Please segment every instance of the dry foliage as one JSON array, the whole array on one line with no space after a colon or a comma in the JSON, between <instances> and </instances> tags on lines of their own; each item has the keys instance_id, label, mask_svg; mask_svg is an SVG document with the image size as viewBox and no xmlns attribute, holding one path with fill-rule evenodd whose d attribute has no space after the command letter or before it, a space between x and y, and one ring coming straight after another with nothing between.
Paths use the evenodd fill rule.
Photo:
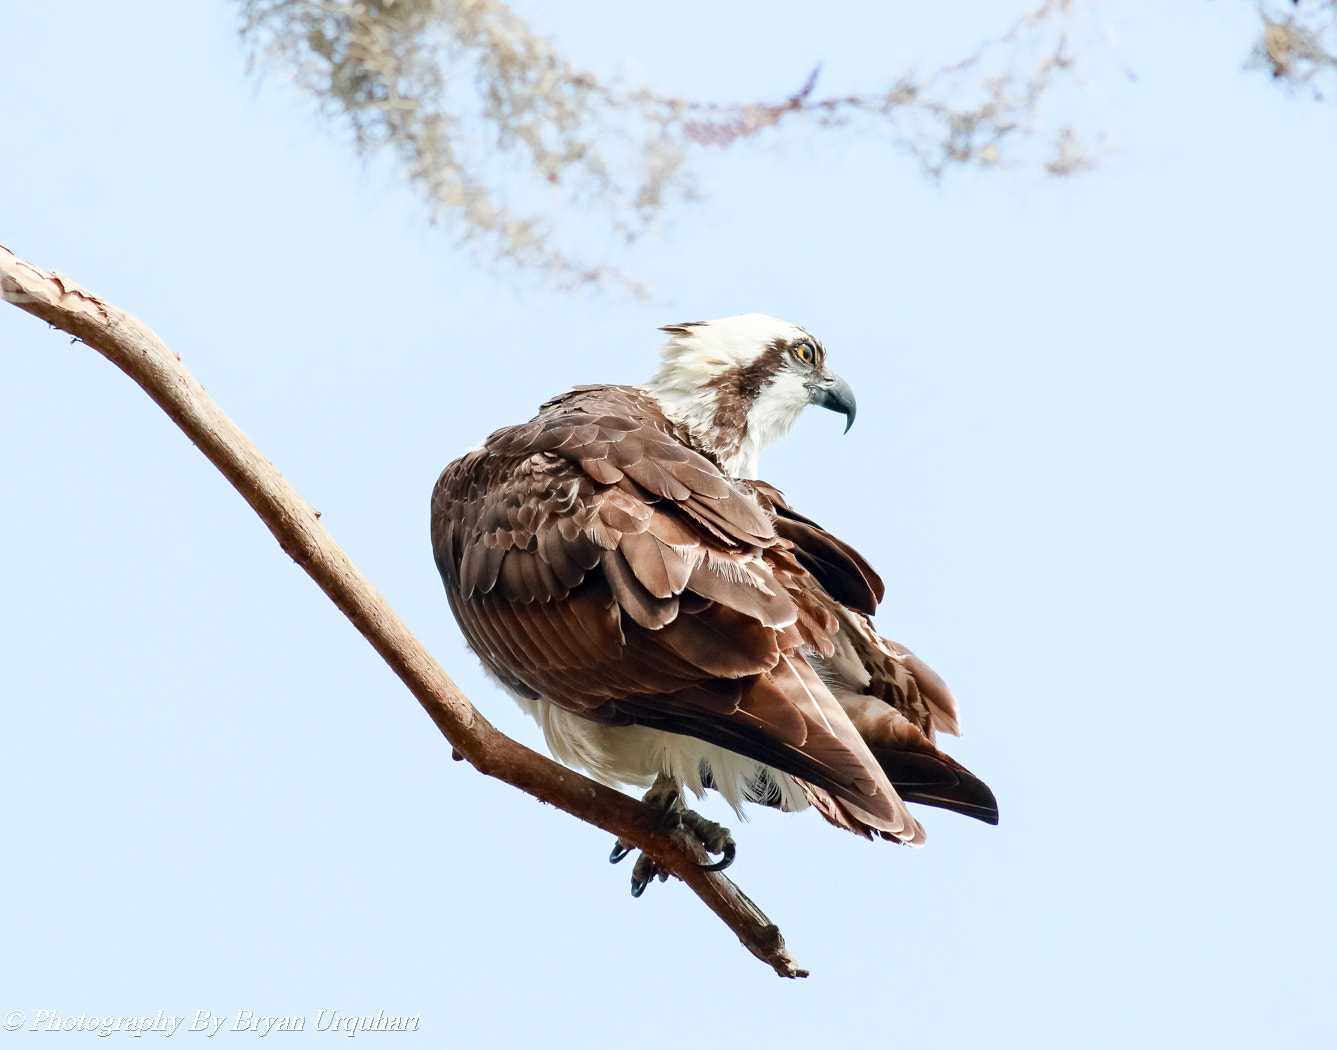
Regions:
<instances>
[{"instance_id":1,"label":"dry foliage","mask_svg":"<svg viewBox=\"0 0 1337 1050\"><path fill-rule=\"evenodd\" d=\"M694 150L727 148L785 124L803 121L822 128L857 127L883 134L936 178L951 165L995 166L1038 139L1037 104L1058 78L1073 76L1068 37L1075 0L1047 0L966 58L928 74L906 72L877 94L822 98L816 91L817 71L797 73L793 95L774 102L716 104L664 96L647 87L629 87L578 68L499 0L239 0L253 59L286 73L336 120L350 127L361 155L389 152L428 200L434 220L449 224L486 259L534 269L566 287L617 279L635 288L621 273L574 256L554 217L575 215L586 232L600 224L619 241L631 242L657 226L669 201L697 196L687 162ZM1071 129L1060 127L1047 138L1053 153L1039 161L1053 174L1068 174L1091 166L1090 156Z\"/></svg>"},{"instance_id":2,"label":"dry foliage","mask_svg":"<svg viewBox=\"0 0 1337 1050\"><path fill-rule=\"evenodd\" d=\"M1324 99L1324 83L1330 93L1337 89L1337 0L1262 0L1258 8L1264 30L1250 60L1250 65L1267 69L1274 79L1294 88L1310 90L1316 99Z\"/></svg>"}]
</instances>

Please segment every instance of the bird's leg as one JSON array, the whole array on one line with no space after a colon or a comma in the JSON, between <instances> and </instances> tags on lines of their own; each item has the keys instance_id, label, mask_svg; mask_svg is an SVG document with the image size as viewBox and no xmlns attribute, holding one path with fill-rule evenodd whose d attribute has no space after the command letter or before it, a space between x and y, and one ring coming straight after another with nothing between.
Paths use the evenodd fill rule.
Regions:
<instances>
[{"instance_id":1,"label":"bird's leg","mask_svg":"<svg viewBox=\"0 0 1337 1050\"><path fill-rule=\"evenodd\" d=\"M666 829L681 826L692 832L711 854L722 854L721 860L709 865L702 865L703 870L718 871L728 867L735 859L736 845L728 829L701 816L684 805L677 784L672 778L661 772L642 800L660 812L659 826ZM664 882L669 874L660 870L646 854L642 853L633 869L631 881L633 897L639 897L656 875ZM611 863L618 863L635 849L634 845L620 838L616 841L609 858Z\"/></svg>"},{"instance_id":2,"label":"bird's leg","mask_svg":"<svg viewBox=\"0 0 1337 1050\"><path fill-rule=\"evenodd\" d=\"M674 781L661 772L642 800L659 812L657 826L670 830L681 822L678 811L681 807L679 792ZM635 863L631 876L631 894L638 899L657 874L662 882L667 880L668 873L660 870L646 853L642 852ZM620 838L615 846L622 847L623 843Z\"/></svg>"}]
</instances>

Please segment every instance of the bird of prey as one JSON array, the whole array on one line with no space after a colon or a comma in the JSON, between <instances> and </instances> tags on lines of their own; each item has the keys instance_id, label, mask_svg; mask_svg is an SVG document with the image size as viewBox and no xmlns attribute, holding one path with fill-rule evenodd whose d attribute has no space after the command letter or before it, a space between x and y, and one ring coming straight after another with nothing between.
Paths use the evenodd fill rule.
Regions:
<instances>
[{"instance_id":1,"label":"bird of prey","mask_svg":"<svg viewBox=\"0 0 1337 1050\"><path fill-rule=\"evenodd\" d=\"M750 313L720 320L669 325L656 374L642 386L580 386L545 403L529 423L503 428L445 468L433 490L430 525L434 555L462 633L484 667L538 722L555 757L607 784L644 787L667 820L682 821L727 865L736 848L728 831L685 808L681 792L716 789L740 815L744 800L794 812L810 805L832 824L863 835L919 845L925 834L905 802L937 806L996 824L998 811L991 789L934 745L937 732L959 736L957 705L943 681L909 650L878 635L870 619L884 593L883 582L858 552L788 505L779 490L757 479L759 452L788 433L809 403L855 417L855 398L848 384L828 368L824 344L799 326ZM657 872L644 856L632 876L636 896ZM611 860L631 851L619 840Z\"/></svg>"}]
</instances>

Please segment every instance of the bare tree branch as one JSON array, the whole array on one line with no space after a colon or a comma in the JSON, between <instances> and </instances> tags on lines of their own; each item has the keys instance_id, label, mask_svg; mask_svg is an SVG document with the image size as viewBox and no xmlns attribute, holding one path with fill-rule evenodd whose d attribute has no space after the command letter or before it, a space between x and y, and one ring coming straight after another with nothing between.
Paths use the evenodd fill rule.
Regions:
<instances>
[{"instance_id":1,"label":"bare tree branch","mask_svg":"<svg viewBox=\"0 0 1337 1050\"><path fill-rule=\"evenodd\" d=\"M288 554L298 562L399 676L453 747L480 772L506 782L593 825L631 841L652 857L658 866L683 880L738 937L746 948L784 977L808 976L793 961L776 926L723 874L700 870L709 859L700 843L685 830L656 830L657 814L644 804L555 763L495 730L478 712L317 520L317 515L185 369L176 355L142 322L57 273L37 268L0 246L0 297L93 347L138 383L246 499Z\"/></svg>"}]
</instances>

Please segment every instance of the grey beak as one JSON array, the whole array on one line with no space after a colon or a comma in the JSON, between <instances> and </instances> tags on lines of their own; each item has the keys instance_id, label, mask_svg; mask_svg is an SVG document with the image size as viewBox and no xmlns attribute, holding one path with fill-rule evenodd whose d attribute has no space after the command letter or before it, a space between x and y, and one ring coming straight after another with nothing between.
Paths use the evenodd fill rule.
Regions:
<instances>
[{"instance_id":1,"label":"grey beak","mask_svg":"<svg viewBox=\"0 0 1337 1050\"><path fill-rule=\"evenodd\" d=\"M847 433L854 421L856 413L856 400L852 390L846 381L833 373L826 377L810 384L810 403L825 408L845 414L847 420L844 433Z\"/></svg>"}]
</instances>

